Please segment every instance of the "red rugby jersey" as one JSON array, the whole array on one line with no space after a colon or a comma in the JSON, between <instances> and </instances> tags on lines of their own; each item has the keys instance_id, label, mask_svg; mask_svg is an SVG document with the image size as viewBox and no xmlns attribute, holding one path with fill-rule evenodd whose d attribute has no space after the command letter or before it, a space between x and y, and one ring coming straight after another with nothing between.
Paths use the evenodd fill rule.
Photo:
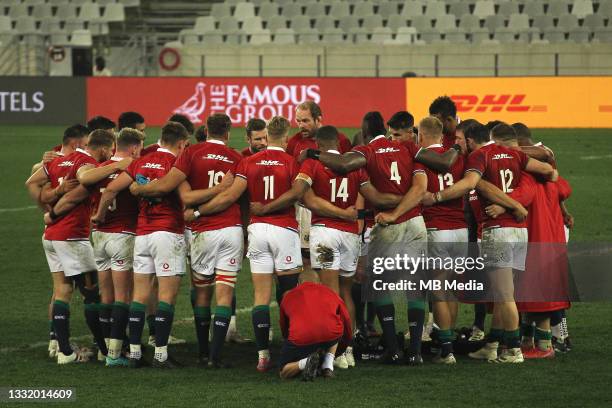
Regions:
<instances>
[{"instance_id":1,"label":"red rugby jersey","mask_svg":"<svg viewBox=\"0 0 612 408\"><path fill-rule=\"evenodd\" d=\"M428 229L447 230L459 229L467 227L463 210L463 198L462 197L437 204L430 207L424 207L423 212L423 216ZM448 173L440 173L430 168L426 168L426 172L428 179L428 192L435 193L441 191L451 186L463 177L465 165L465 157L460 155ZM441 154L448 150L440 144L435 144L426 148L429 150Z\"/></svg>"},{"instance_id":2,"label":"red rugby jersey","mask_svg":"<svg viewBox=\"0 0 612 408\"><path fill-rule=\"evenodd\" d=\"M91 199L88 197L68 213L54 222L45 229L45 239L50 240L64 241L71 240L87 240L89 237L90 229ZM63 157L59 157L44 165L52 187L57 187L63 179L76 179L76 173L82 166L91 164L97 167L98 163L88 152L79 148L72 153Z\"/></svg>"},{"instance_id":3,"label":"red rugby jersey","mask_svg":"<svg viewBox=\"0 0 612 408\"><path fill-rule=\"evenodd\" d=\"M97 225L95 229L99 231L113 233L126 233L135 234L138 215L138 199L134 196L127 189L118 193L115 199L108 209L104 223ZM117 171L96 184L94 192L92 194L92 207L94 212L97 210L101 196L104 191L110 182L117 178L121 171ZM106 166L122 160L122 158L113 157L109 160L98 165L100 166Z\"/></svg>"},{"instance_id":4,"label":"red rugby jersey","mask_svg":"<svg viewBox=\"0 0 612 408\"><path fill-rule=\"evenodd\" d=\"M242 156L234 150L226 146L222 141L214 140L208 140L187 148L179 157L174 164L176 168L185 174L190 185L193 190L208 189L218 184L227 172L236 173L238 163L242 160ZM192 230L199 232L219 229L232 226L242 226L239 203L234 203L225 210L219 213L201 217L190 224Z\"/></svg>"},{"instance_id":5,"label":"red rugby jersey","mask_svg":"<svg viewBox=\"0 0 612 408\"><path fill-rule=\"evenodd\" d=\"M483 209L481 205L480 197L475 189L469 191L468 198L468 202L470 206L476 222L477 226L477 236L480 240L482 237L482 229L485 216Z\"/></svg>"},{"instance_id":6,"label":"red rugby jersey","mask_svg":"<svg viewBox=\"0 0 612 408\"><path fill-rule=\"evenodd\" d=\"M141 157L152 153L158 150L160 147L159 143L156 143L149 146L143 148L141 152Z\"/></svg>"},{"instance_id":7,"label":"red rugby jersey","mask_svg":"<svg viewBox=\"0 0 612 408\"><path fill-rule=\"evenodd\" d=\"M528 156L520 151L498 145L491 141L469 155L466 166L466 172L471 171L476 171L486 180L492 183L506 193L511 193L517 186L521 179L521 173L525 168L528 161ZM484 223L484 227L507 227L526 228L526 222L517 222L511 214L507 212L495 219L485 217ZM483 207L489 206L489 202L482 203Z\"/></svg>"},{"instance_id":8,"label":"red rugby jersey","mask_svg":"<svg viewBox=\"0 0 612 408\"><path fill-rule=\"evenodd\" d=\"M359 192L360 186L368 181L368 176L364 169L360 169L344 175L336 173L330 169L325 167L321 162L312 159L308 159L303 162L299 172L308 176L312 181L311 187L317 196L329 202L337 207L345 209L355 205ZM335 218L320 216L313 212L312 216L311 225L321 225L330 228L353 233L358 233L358 226L356 221L351 222ZM328 151L332 153L339 153L336 151Z\"/></svg>"},{"instance_id":9,"label":"red rugby jersey","mask_svg":"<svg viewBox=\"0 0 612 408\"><path fill-rule=\"evenodd\" d=\"M280 309L280 327L284 338L296 345L300 346L326 342L341 338L343 343L349 343L352 337L351 320L343 301L337 294L327 287L321 284L309 282L305 282L284 294Z\"/></svg>"},{"instance_id":10,"label":"red rugby jersey","mask_svg":"<svg viewBox=\"0 0 612 408\"><path fill-rule=\"evenodd\" d=\"M303 132L298 132L290 138L287 147L287 153L297 158L303 150L311 148L316 150L318 147L314 138L308 136L304 136ZM352 149L352 145L350 141L343 133L339 132L338 137L338 144L339 150L341 154L348 152Z\"/></svg>"},{"instance_id":11,"label":"red rugby jersey","mask_svg":"<svg viewBox=\"0 0 612 408\"><path fill-rule=\"evenodd\" d=\"M280 148L270 146L266 149L242 160L238 166L236 176L244 178L248 184L249 198L251 202L260 202L265 204L279 197L291 188L293 181L298 173L298 165L295 159ZM294 230L298 229L294 206L290 206L281 211L263 216L251 216L250 223L266 223Z\"/></svg>"},{"instance_id":12,"label":"red rugby jersey","mask_svg":"<svg viewBox=\"0 0 612 408\"><path fill-rule=\"evenodd\" d=\"M403 143L399 145L388 140L383 134L370 141L368 145L356 147L352 150L363 155L367 161L366 169L372 183L381 193L390 193L398 195L405 195L412 185L412 178L414 173L425 172L425 167L419 163L414 162L414 157L418 150L413 144ZM421 215L421 206L418 205L413 208L397 219L396 223L398 224L415 217Z\"/></svg>"},{"instance_id":13,"label":"red rugby jersey","mask_svg":"<svg viewBox=\"0 0 612 408\"><path fill-rule=\"evenodd\" d=\"M249 157L256 153L254 153L252 152L250 147L247 147L242 150L241 150L240 154L244 157Z\"/></svg>"},{"instance_id":14,"label":"red rugby jersey","mask_svg":"<svg viewBox=\"0 0 612 408\"><path fill-rule=\"evenodd\" d=\"M183 208L182 203L176 191L174 191L161 198L160 203L151 203L147 200L143 199L139 199L139 211L136 232L137 235L144 235L159 231L164 231L181 234L184 232ZM170 171L176 159L175 155L168 150L160 147L158 150L132 162L126 171L135 181L137 173L146 177L151 181L162 177Z\"/></svg>"}]
</instances>

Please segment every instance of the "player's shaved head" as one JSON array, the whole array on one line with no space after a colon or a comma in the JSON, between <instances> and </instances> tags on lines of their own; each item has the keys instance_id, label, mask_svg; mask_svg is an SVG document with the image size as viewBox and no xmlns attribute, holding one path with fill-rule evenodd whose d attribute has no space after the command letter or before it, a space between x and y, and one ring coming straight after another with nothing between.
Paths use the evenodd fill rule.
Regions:
<instances>
[{"instance_id":1,"label":"player's shaved head","mask_svg":"<svg viewBox=\"0 0 612 408\"><path fill-rule=\"evenodd\" d=\"M117 140L117 150L123 151L133 146L139 146L143 143L145 138L145 134L138 130L133 128L125 127L119 133Z\"/></svg>"},{"instance_id":2,"label":"player's shaved head","mask_svg":"<svg viewBox=\"0 0 612 408\"><path fill-rule=\"evenodd\" d=\"M114 145L115 141L115 137L112 131L103 129L97 129L92 132L89 136L88 145L88 149L92 150L96 150L102 148L108 148L112 149Z\"/></svg>"},{"instance_id":3,"label":"player's shaved head","mask_svg":"<svg viewBox=\"0 0 612 408\"><path fill-rule=\"evenodd\" d=\"M524 124L520 122L512 124L512 128L513 128L516 134L518 141L519 145L526 146L533 145L532 137L530 129Z\"/></svg>"},{"instance_id":4,"label":"player's shaved head","mask_svg":"<svg viewBox=\"0 0 612 408\"><path fill-rule=\"evenodd\" d=\"M183 141L188 140L189 136L188 132L182 124L175 122L169 121L163 126L161 134L161 139L162 145L175 147L179 142Z\"/></svg>"},{"instance_id":5,"label":"player's shaved head","mask_svg":"<svg viewBox=\"0 0 612 408\"><path fill-rule=\"evenodd\" d=\"M187 116L180 114L173 114L168 120L168 121L177 122L183 125L187 131L190 135L194 133L194 126L192 122L187 118Z\"/></svg>"},{"instance_id":6,"label":"player's shaved head","mask_svg":"<svg viewBox=\"0 0 612 408\"><path fill-rule=\"evenodd\" d=\"M208 136L212 138L219 139L227 139L229 136L229 134L232 124L231 120L228 115L220 113L216 113L209 116L206 123Z\"/></svg>"},{"instance_id":7,"label":"player's shaved head","mask_svg":"<svg viewBox=\"0 0 612 408\"><path fill-rule=\"evenodd\" d=\"M88 129L84 126L79 124L75 124L75 125L68 127L64 132L62 140L62 144L65 146L69 144L73 141L86 137L89 133Z\"/></svg>"},{"instance_id":8,"label":"player's shaved head","mask_svg":"<svg viewBox=\"0 0 612 408\"><path fill-rule=\"evenodd\" d=\"M338 150L338 140L339 134L337 129L333 126L322 126L316 131L315 137L317 144L320 150Z\"/></svg>"},{"instance_id":9,"label":"player's shaved head","mask_svg":"<svg viewBox=\"0 0 612 408\"><path fill-rule=\"evenodd\" d=\"M501 122L491 129L490 134L491 132L491 138L496 141L503 142L513 142L517 140L517 136L514 128L506 123Z\"/></svg>"},{"instance_id":10,"label":"player's shaved head","mask_svg":"<svg viewBox=\"0 0 612 408\"><path fill-rule=\"evenodd\" d=\"M276 142L281 141L282 139L287 137L290 127L290 122L285 118L281 116L275 116L270 119L267 124L268 136L269 139Z\"/></svg>"},{"instance_id":11,"label":"player's shaved head","mask_svg":"<svg viewBox=\"0 0 612 408\"><path fill-rule=\"evenodd\" d=\"M472 140L474 144L480 145L484 144L490 141L489 131L486 126L481 124L477 124L467 128L464 133L466 139Z\"/></svg>"},{"instance_id":12,"label":"player's shaved head","mask_svg":"<svg viewBox=\"0 0 612 408\"><path fill-rule=\"evenodd\" d=\"M116 128L116 123L109 119L103 116L96 116L87 121L87 126L90 132L99 129L107 130L111 130Z\"/></svg>"},{"instance_id":13,"label":"player's shaved head","mask_svg":"<svg viewBox=\"0 0 612 408\"><path fill-rule=\"evenodd\" d=\"M386 135L386 130L384 120L380 112L376 111L372 111L366 113L363 118L362 123L362 133L366 142L368 142L375 137L379 135Z\"/></svg>"},{"instance_id":14,"label":"player's shaved head","mask_svg":"<svg viewBox=\"0 0 612 408\"><path fill-rule=\"evenodd\" d=\"M203 142L207 140L207 129L205 125L201 125L195 130L194 135L195 138L197 142Z\"/></svg>"},{"instance_id":15,"label":"player's shaved head","mask_svg":"<svg viewBox=\"0 0 612 408\"><path fill-rule=\"evenodd\" d=\"M131 128L140 130L144 129L144 125L145 121L144 117L140 114L136 112L131 111L127 111L120 114L118 118L118 129L120 130L124 128Z\"/></svg>"}]
</instances>

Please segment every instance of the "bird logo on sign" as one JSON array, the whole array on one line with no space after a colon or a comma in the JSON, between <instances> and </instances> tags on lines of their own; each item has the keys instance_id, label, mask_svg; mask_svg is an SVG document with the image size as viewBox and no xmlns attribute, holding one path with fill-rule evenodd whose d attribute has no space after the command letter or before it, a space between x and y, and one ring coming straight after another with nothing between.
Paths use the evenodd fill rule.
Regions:
<instances>
[{"instance_id":1,"label":"bird logo on sign","mask_svg":"<svg viewBox=\"0 0 612 408\"><path fill-rule=\"evenodd\" d=\"M197 82L195 89L195 93L186 101L179 107L174 110L174 113L178 114L182 114L188 117L190 121L195 124L203 122L200 117L205 110L206 106L206 97L204 91L206 85L202 82Z\"/></svg>"}]
</instances>

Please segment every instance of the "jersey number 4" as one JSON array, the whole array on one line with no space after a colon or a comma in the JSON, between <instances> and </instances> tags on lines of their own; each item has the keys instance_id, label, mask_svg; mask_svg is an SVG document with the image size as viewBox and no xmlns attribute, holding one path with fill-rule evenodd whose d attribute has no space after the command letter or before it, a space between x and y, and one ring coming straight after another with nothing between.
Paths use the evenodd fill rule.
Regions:
<instances>
[{"instance_id":1,"label":"jersey number 4","mask_svg":"<svg viewBox=\"0 0 612 408\"><path fill-rule=\"evenodd\" d=\"M336 202L336 198L341 198L343 202L347 202L348 198L348 178L342 178L337 189L337 179L330 179L331 189L331 202Z\"/></svg>"},{"instance_id":2,"label":"jersey number 4","mask_svg":"<svg viewBox=\"0 0 612 408\"><path fill-rule=\"evenodd\" d=\"M401 177L399 173L397 161L393 161L390 166L390 179L391 181L395 181L398 185L401 183Z\"/></svg>"}]
</instances>

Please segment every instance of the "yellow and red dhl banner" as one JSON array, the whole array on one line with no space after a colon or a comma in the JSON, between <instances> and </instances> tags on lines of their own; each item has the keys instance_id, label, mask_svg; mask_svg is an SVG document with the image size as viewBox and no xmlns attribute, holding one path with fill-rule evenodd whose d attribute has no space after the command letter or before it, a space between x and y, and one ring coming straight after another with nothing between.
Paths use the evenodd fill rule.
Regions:
<instances>
[{"instance_id":1,"label":"yellow and red dhl banner","mask_svg":"<svg viewBox=\"0 0 612 408\"><path fill-rule=\"evenodd\" d=\"M499 120L510 123L523 122L529 127L540 128L603 128L612 127L612 77L493 77L489 78L406 78L406 109L418 119L427 115L430 103L436 96L448 95L456 102L458 115L462 120L472 118L484 123L493 120Z\"/></svg>"}]
</instances>

